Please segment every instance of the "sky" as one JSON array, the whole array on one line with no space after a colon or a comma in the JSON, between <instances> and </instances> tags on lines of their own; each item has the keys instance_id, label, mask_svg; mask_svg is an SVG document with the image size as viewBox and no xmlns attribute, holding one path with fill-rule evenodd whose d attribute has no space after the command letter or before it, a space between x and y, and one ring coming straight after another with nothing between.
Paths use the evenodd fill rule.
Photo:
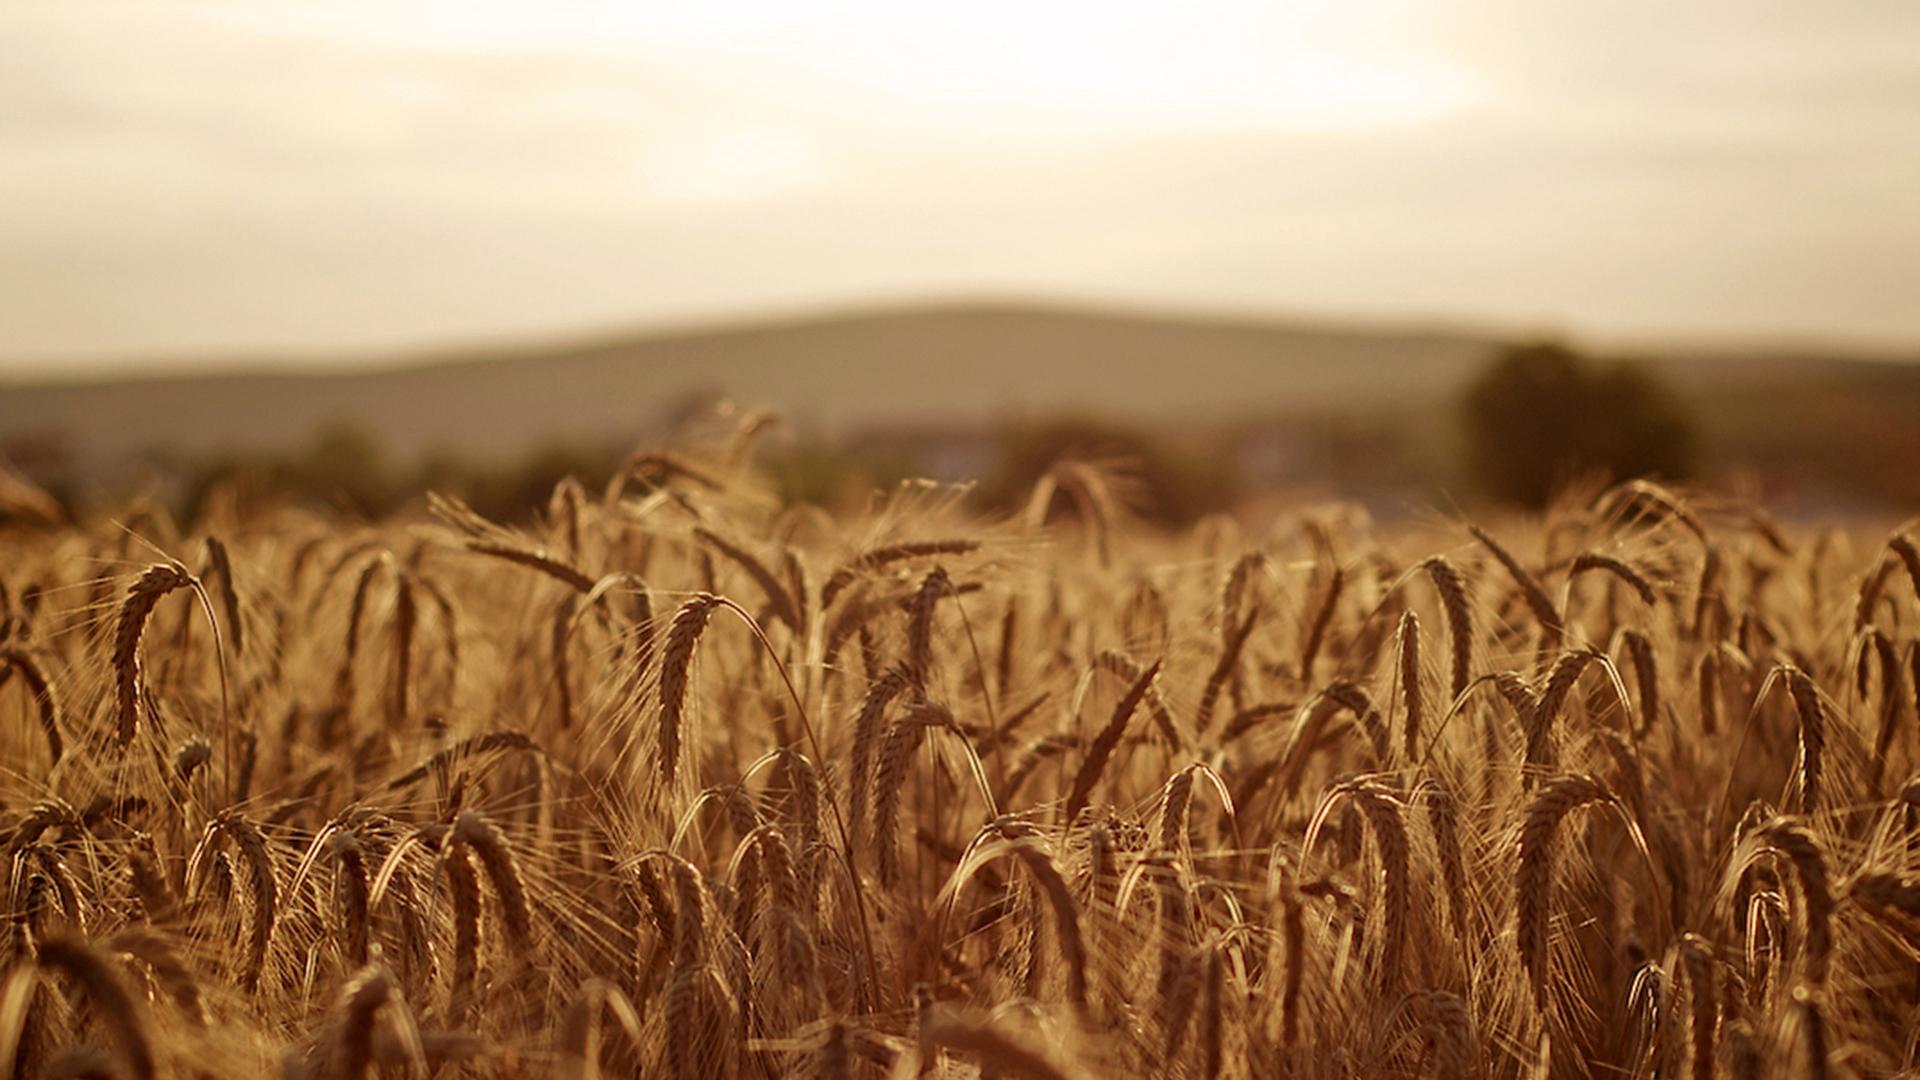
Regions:
<instances>
[{"instance_id":1,"label":"sky","mask_svg":"<svg viewBox=\"0 0 1920 1080\"><path fill-rule=\"evenodd\" d=\"M11 0L0 14L0 372L80 372L137 358L170 367L222 357L283 357L286 362L835 306L953 296L1027 296L1347 318L1436 319L1625 339L1786 337L1903 347L1920 339L1920 2L1892 0L1268 0L1153 4L970 0L649 3L644 0L327 0Z\"/></svg>"}]
</instances>

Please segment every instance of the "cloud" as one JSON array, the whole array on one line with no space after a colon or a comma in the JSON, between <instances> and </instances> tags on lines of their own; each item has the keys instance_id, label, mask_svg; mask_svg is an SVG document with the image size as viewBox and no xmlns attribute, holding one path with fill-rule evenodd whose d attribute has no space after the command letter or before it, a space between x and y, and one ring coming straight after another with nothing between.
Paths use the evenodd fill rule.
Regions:
<instances>
[{"instance_id":1,"label":"cloud","mask_svg":"<svg viewBox=\"0 0 1920 1080\"><path fill-rule=\"evenodd\" d=\"M1920 9L1907 4L1708 0L1697 3L1366 0L1063 12L830 4L799 19L774 6L515 4L332 5L67 3L28 7L0 49L0 357L83 357L102 353L367 348L876 296L1025 289L1251 307L1452 314L1561 323L1611 333L1795 331L1920 338L1920 140L1909 122L1920 91L1907 46L1920 41Z\"/></svg>"}]
</instances>

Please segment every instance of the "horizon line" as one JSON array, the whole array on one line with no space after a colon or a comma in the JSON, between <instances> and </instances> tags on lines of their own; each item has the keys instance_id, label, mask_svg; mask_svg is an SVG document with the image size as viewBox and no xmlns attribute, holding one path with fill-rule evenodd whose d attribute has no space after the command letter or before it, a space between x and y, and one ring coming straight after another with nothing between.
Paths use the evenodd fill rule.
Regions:
<instances>
[{"instance_id":1,"label":"horizon line","mask_svg":"<svg viewBox=\"0 0 1920 1080\"><path fill-rule=\"evenodd\" d=\"M1756 358L1798 352L1823 358L1894 363L1920 361L1920 342L1899 342L1874 336L1804 330L1612 334L1580 329L1564 321L1410 311L1403 314L1191 302L1042 290L982 289L823 299L710 310L577 327L443 337L388 345L323 347L266 345L209 351L158 349L144 353L122 349L69 355L0 357L0 386L55 386L219 378L344 376L413 371L507 360L530 353L565 355L620 345L793 329L836 322L927 314L1008 313L1094 317L1122 320L1189 323L1198 328L1240 328L1485 340L1489 344L1555 340L1581 350L1626 356L1669 350L1720 356L1752 353Z\"/></svg>"}]
</instances>

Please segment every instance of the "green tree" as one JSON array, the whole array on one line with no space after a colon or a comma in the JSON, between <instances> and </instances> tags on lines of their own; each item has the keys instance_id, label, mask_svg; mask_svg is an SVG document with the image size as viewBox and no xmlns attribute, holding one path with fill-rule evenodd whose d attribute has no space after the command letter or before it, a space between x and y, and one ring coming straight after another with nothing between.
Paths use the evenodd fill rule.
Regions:
<instances>
[{"instance_id":1,"label":"green tree","mask_svg":"<svg viewBox=\"0 0 1920 1080\"><path fill-rule=\"evenodd\" d=\"M1616 479L1649 476L1682 479L1691 471L1694 448L1693 426L1683 406L1655 376L1640 365L1628 363L1596 364L1555 343L1540 343L1505 348L1469 386L1460 404L1468 470L1475 483L1492 496L1527 506L1542 507L1562 483L1583 473L1602 472Z\"/></svg>"}]
</instances>

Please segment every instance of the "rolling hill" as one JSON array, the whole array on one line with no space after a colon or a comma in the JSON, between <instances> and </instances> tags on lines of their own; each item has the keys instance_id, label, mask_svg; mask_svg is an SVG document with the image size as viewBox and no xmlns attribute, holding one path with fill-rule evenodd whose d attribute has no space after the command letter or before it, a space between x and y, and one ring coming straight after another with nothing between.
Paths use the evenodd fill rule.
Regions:
<instances>
[{"instance_id":1,"label":"rolling hill","mask_svg":"<svg viewBox=\"0 0 1920 1080\"><path fill-rule=\"evenodd\" d=\"M998 419L1069 412L1174 426L1334 411L1434 418L1503 338L1491 332L1165 314L1085 307L982 303L855 310L734 324L392 358L347 358L323 371L261 362L252 372L0 384L0 454L52 457L64 475L97 477L157 451L189 456L286 448L325 426L349 422L374 434L401 456L439 452L480 463L510 460L543 443L631 442L648 436L688 400L713 392L776 408L804 429L826 434L918 428L977 428ZM1825 462L1812 469L1868 467L1890 447L1901 456L1920 427L1920 366L1834 358L1811 351L1773 353L1723 349L1651 358L1700 415L1715 453L1728 461ZM1857 438L1861 430L1885 436L1871 445Z\"/></svg>"},{"instance_id":2,"label":"rolling hill","mask_svg":"<svg viewBox=\"0 0 1920 1080\"><path fill-rule=\"evenodd\" d=\"M692 395L716 391L777 408L801 424L832 433L870 425L965 424L1011 413L1069 410L1178 422L1321 406L1372 396L1408 401L1454 386L1484 355L1492 339L1466 334L1126 314L1096 310L1005 305L959 305L840 313L749 324L410 358L394 363L314 372L213 374L0 386L0 443L29 436L56 437L90 460L110 460L157 448L192 452L279 447L325 424L349 419L374 431L402 453L438 450L479 458L513 454L542 439L638 435Z\"/></svg>"}]
</instances>

